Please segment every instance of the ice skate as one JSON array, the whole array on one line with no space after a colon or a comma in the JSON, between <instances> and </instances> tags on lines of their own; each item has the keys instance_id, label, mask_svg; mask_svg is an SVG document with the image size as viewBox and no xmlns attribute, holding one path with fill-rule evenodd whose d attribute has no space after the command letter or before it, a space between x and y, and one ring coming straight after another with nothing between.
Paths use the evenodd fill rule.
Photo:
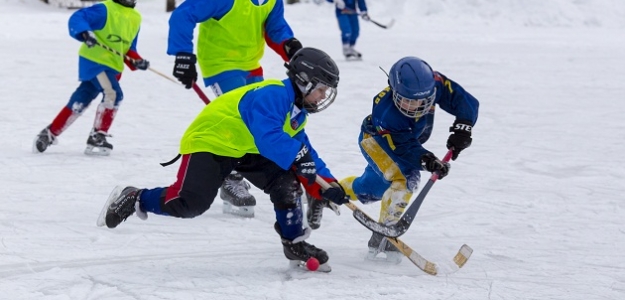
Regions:
<instances>
[{"instance_id":1,"label":"ice skate","mask_svg":"<svg viewBox=\"0 0 625 300\"><path fill-rule=\"evenodd\" d=\"M335 204L326 199L318 200L314 198L309 194L307 192L306 196L308 204L306 215L308 224L311 229L315 230L320 227L324 208L328 208L335 212L338 216L340 213L340 208Z\"/></svg>"},{"instance_id":2,"label":"ice skate","mask_svg":"<svg viewBox=\"0 0 625 300\"><path fill-rule=\"evenodd\" d=\"M50 125L49 127L44 128L36 137L33 143L32 149L33 153L43 153L50 145L57 144L57 140L55 135L51 133L50 129Z\"/></svg>"},{"instance_id":3,"label":"ice skate","mask_svg":"<svg viewBox=\"0 0 625 300\"><path fill-rule=\"evenodd\" d=\"M256 198L248 192L250 185L244 181L242 175L237 173L233 173L227 176L221 188L220 195L223 201L223 213L231 214L249 218L254 218L254 207L256 204Z\"/></svg>"},{"instance_id":4,"label":"ice skate","mask_svg":"<svg viewBox=\"0 0 625 300\"><path fill-rule=\"evenodd\" d=\"M362 54L354 49L353 46L347 45L343 45L343 53L347 61L352 61L361 60Z\"/></svg>"},{"instance_id":5,"label":"ice skate","mask_svg":"<svg viewBox=\"0 0 625 300\"><path fill-rule=\"evenodd\" d=\"M383 236L377 233L373 233L368 243L369 250L367 254L366 259L374 261L382 261L397 264L401 262L403 255L400 251Z\"/></svg>"},{"instance_id":6,"label":"ice skate","mask_svg":"<svg viewBox=\"0 0 625 300\"><path fill-rule=\"evenodd\" d=\"M113 145L107 142L106 137L111 136L106 133L98 131L92 131L89 136L87 142L87 146L84 152L87 155L108 156L113 149Z\"/></svg>"},{"instance_id":7,"label":"ice skate","mask_svg":"<svg viewBox=\"0 0 625 300\"><path fill-rule=\"evenodd\" d=\"M307 261L312 257L316 258L319 263L319 268L315 271L324 272L330 272L331 268L328 263L329 257L325 251L306 242L305 240L310 234L310 229L308 229L303 236L301 236L293 240L289 240L281 238L283 246L283 251L286 257L289 261L291 267L301 267L305 266ZM278 223L275 223L274 228L280 235L281 230Z\"/></svg>"},{"instance_id":8,"label":"ice skate","mask_svg":"<svg viewBox=\"0 0 625 300\"><path fill-rule=\"evenodd\" d=\"M97 222L97 226L102 227L105 225L109 228L114 228L136 212L138 217L143 220L147 219L147 213L143 211L139 208L139 198L141 193L140 189L131 186L125 187L121 186L117 186L111 193L102 209Z\"/></svg>"}]
</instances>

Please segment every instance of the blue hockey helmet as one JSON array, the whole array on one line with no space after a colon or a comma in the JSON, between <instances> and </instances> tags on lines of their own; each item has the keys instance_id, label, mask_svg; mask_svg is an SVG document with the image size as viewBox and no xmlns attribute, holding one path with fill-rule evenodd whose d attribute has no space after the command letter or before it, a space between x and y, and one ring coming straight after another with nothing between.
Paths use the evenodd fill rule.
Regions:
<instances>
[{"instance_id":1,"label":"blue hockey helmet","mask_svg":"<svg viewBox=\"0 0 625 300\"><path fill-rule=\"evenodd\" d=\"M433 70L426 62L419 58L409 56L401 59L392 66L389 73L389 83L393 93L393 101L402 114L408 117L415 118L419 118L429 112L430 109L434 103L436 96L436 87Z\"/></svg>"}]
</instances>

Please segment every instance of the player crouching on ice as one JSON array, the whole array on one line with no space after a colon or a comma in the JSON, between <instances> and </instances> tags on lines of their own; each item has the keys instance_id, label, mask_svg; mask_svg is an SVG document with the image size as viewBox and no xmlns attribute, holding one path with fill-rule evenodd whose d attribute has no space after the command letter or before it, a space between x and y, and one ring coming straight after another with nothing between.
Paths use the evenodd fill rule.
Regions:
<instances>
[{"instance_id":1,"label":"player crouching on ice","mask_svg":"<svg viewBox=\"0 0 625 300\"><path fill-rule=\"evenodd\" d=\"M160 215L184 218L191 218L201 215L210 208L226 176L235 170L257 187L269 195L274 207L277 222L274 227L281 237L285 256L294 263L306 262L313 256L321 265L318 270L329 272L328 256L325 251L305 242L311 231L303 228L301 201L301 183L305 186L308 193L315 194L340 205L348 201L345 193L312 146L304 130L308 114L321 112L334 102L339 78L339 71L335 62L325 53L315 48L304 48L295 53L290 62L286 64L288 78L283 80L266 80L233 90L217 98L203 109L182 137L180 149L182 160L176 182L170 186L150 189L139 189L134 187L116 188L109 197L97 222L98 226L116 227L135 212L144 220L149 212ZM334 187L322 192L315 180L317 174L330 182L334 182Z\"/></svg>"},{"instance_id":2,"label":"player crouching on ice","mask_svg":"<svg viewBox=\"0 0 625 300\"><path fill-rule=\"evenodd\" d=\"M388 86L373 98L372 113L364 119L359 137L359 145L362 153L368 164L360 177L353 176L342 179L340 183L352 200L358 200L365 204L381 200L381 207L379 221L388 225L396 224L418 186L420 179L420 171L438 172L441 180L449 173L449 164L442 161L422 146L429 138L432 132L436 104L445 111L455 116L456 120L450 129L451 134L447 141L447 148L452 150L452 160L456 159L461 151L471 145L471 130L478 117L479 102L459 85L442 74L434 71L426 62L416 57L404 57L395 63L390 70ZM402 254L381 235L374 233L368 242L369 252L368 259L384 259L377 254L385 252L387 261L400 263Z\"/></svg>"}]
</instances>

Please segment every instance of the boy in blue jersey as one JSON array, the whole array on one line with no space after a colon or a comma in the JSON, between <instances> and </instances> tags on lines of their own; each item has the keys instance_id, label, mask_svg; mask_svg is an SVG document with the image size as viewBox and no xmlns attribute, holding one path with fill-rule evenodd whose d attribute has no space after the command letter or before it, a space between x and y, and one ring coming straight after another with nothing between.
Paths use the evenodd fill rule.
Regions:
<instances>
[{"instance_id":1,"label":"boy in blue jersey","mask_svg":"<svg viewBox=\"0 0 625 300\"><path fill-rule=\"evenodd\" d=\"M341 33L341 38L344 56L349 60L352 59L360 59L363 55L354 49L354 46L359 36L360 29L358 16L360 15L365 21L369 20L365 0L326 0L329 2L334 2L336 5L336 15Z\"/></svg>"},{"instance_id":2,"label":"boy in blue jersey","mask_svg":"<svg viewBox=\"0 0 625 300\"><path fill-rule=\"evenodd\" d=\"M380 222L391 225L398 221L412 196L413 192L417 190L420 179L420 171L438 172L440 180L449 173L449 164L443 162L422 146L431 136L436 105L456 117L446 147L452 151L452 159L456 160L460 152L471 145L472 127L478 119L479 101L466 91L458 84L440 73L435 71L424 61L416 57L404 57L393 65L389 73L389 85L373 98L372 114L364 119L358 141L362 153L368 163L362 175L348 177L340 181L350 198L365 203L381 201ZM380 252L385 252L387 260L397 262L401 259L402 255L395 247L380 235L374 233L369 241L369 258L374 259Z\"/></svg>"},{"instance_id":3,"label":"boy in blue jersey","mask_svg":"<svg viewBox=\"0 0 625 300\"><path fill-rule=\"evenodd\" d=\"M301 44L294 36L290 27L284 18L284 3L280 0L187 0L173 11L169 21L168 54L176 56L173 74L187 88L191 88L198 76L195 64L199 64L205 86L210 86L215 95L219 96L236 88L263 80L263 70L259 62L263 56L266 43L287 62L297 50L302 48ZM224 212L247 217L253 217L256 200L248 191L249 185L243 181L242 176L234 172L224 182L220 195L224 202ZM197 23L199 26L199 32L196 46L198 55L194 55L193 33Z\"/></svg>"},{"instance_id":4,"label":"boy in blue jersey","mask_svg":"<svg viewBox=\"0 0 625 300\"><path fill-rule=\"evenodd\" d=\"M339 79L339 72L335 62L325 53L315 48L303 48L294 55L290 63L286 64L288 80L267 80L242 87L220 96L204 108L182 137L180 151L182 158L177 181L168 187L141 189L133 187L118 187L112 192L103 208L97 223L99 226L116 227L134 213L143 219L147 218L147 212L160 215L183 218L193 218L202 214L210 208L224 179L234 170L269 195L273 204L276 218L275 229L281 237L285 256L291 261L299 264L313 257L320 261L320 271L330 271L327 252L305 242L311 231L303 228L301 202L302 184L308 193L340 205L348 201L345 192L312 146L304 130L308 114L320 112L333 103ZM315 181L318 175L333 186L323 192Z\"/></svg>"},{"instance_id":5,"label":"boy in blue jersey","mask_svg":"<svg viewBox=\"0 0 625 300\"><path fill-rule=\"evenodd\" d=\"M79 51L79 75L80 85L72 95L66 106L62 108L50 125L43 129L36 137L33 144L33 152L42 153L51 145L57 143L57 137L73 123L86 109L95 98L102 92L103 97L97 109L93 128L87 140L87 146L84 153L88 155L109 155L114 147L106 139L118 108L123 98L123 94L118 81L126 63L131 70L147 70L150 64L137 53L136 47L138 34L141 22L141 15L134 8L137 0L108 0L101 3L77 11L69 18L69 32L71 37L84 43Z\"/></svg>"}]
</instances>

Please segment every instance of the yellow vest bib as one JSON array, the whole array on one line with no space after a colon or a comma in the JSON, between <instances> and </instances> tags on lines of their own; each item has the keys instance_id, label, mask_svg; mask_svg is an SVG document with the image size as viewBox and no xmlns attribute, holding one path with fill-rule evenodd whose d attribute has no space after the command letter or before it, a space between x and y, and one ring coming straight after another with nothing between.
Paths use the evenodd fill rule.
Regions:
<instances>
[{"instance_id":1,"label":"yellow vest bib","mask_svg":"<svg viewBox=\"0 0 625 300\"><path fill-rule=\"evenodd\" d=\"M264 32L264 25L277 0L268 0L260 6L256 6L249 0L235 1L231 10L219 20L210 19L200 24L197 50L198 54L198 61L203 77L210 77L229 70L239 70L250 71L260 67L260 61L263 56L265 47Z\"/></svg>"},{"instance_id":2,"label":"yellow vest bib","mask_svg":"<svg viewBox=\"0 0 625 300\"><path fill-rule=\"evenodd\" d=\"M134 9L123 6L113 2L112 0L101 2L106 6L107 12L107 19L104 28L93 31L99 43L107 46L123 54L127 53L131 45L139 30L141 22L141 15ZM87 47L84 42L79 51L79 55L94 62L110 67L121 73L124 68L123 57L116 54L97 45L91 48Z\"/></svg>"},{"instance_id":3,"label":"yellow vest bib","mask_svg":"<svg viewBox=\"0 0 625 300\"><path fill-rule=\"evenodd\" d=\"M223 156L239 158L248 153L253 154L260 154L255 144L254 138L242 119L238 109L239 103L245 94L257 88L272 85L277 85L284 86L283 82L278 80L271 79L260 82L247 85L231 91L217 98L205 107L188 128L181 139L180 153L185 154L201 152L208 152ZM283 130L292 137L305 128L305 122L301 124L294 130L291 125L290 113L285 116L285 122L283 126Z\"/></svg>"}]
</instances>

